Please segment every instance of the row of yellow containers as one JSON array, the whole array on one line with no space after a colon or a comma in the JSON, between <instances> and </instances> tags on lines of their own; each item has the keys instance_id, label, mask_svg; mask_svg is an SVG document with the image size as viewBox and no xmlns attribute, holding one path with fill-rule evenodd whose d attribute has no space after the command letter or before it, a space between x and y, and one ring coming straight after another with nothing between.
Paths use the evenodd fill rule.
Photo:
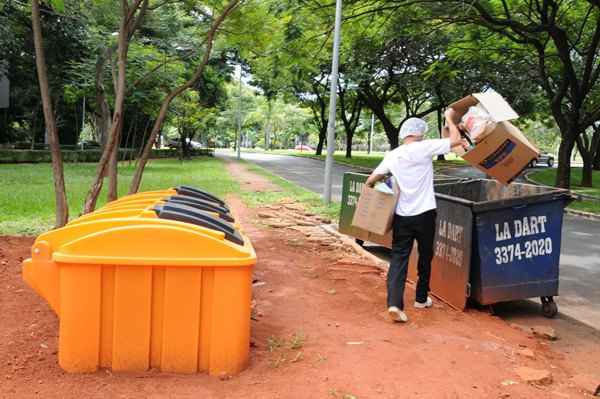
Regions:
<instances>
[{"instance_id":1,"label":"row of yellow containers","mask_svg":"<svg viewBox=\"0 0 600 399\"><path fill-rule=\"evenodd\" d=\"M102 366L118 371L142 371L154 367L163 371L184 373L207 372L212 375L235 374L246 368L249 352L252 269L256 262L256 256L250 241L240 230L223 202L207 193L184 186L169 190L139 193L121 198L94 212L74 220L64 227L39 235L32 248L32 257L24 261L23 276L26 282L47 300L60 319L59 344L59 364L67 372L92 372Z\"/></svg>"}]
</instances>

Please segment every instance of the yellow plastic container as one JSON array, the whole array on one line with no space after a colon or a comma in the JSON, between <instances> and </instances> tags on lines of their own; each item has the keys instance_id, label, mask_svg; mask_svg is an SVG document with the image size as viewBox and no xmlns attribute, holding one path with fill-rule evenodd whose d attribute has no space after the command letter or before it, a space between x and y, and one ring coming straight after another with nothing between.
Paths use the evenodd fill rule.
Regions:
<instances>
[{"instance_id":1,"label":"yellow plastic container","mask_svg":"<svg viewBox=\"0 0 600 399\"><path fill-rule=\"evenodd\" d=\"M140 216L91 218L40 235L33 246L31 258L24 261L23 279L47 300L60 319L59 344L59 364L67 372L92 372L103 366L118 371L141 371L154 367L167 372L187 373L206 372L212 375L236 374L247 366L249 352L252 269L256 262L256 255L249 240L241 234L243 246L233 242L222 232L184 222L150 217L151 212Z\"/></svg>"}]
</instances>

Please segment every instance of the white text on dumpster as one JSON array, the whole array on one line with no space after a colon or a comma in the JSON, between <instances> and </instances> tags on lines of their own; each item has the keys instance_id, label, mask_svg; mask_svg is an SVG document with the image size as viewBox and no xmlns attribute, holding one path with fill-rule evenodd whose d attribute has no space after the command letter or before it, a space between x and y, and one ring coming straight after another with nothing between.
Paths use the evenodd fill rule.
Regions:
<instances>
[{"instance_id":1,"label":"white text on dumpster","mask_svg":"<svg viewBox=\"0 0 600 399\"><path fill-rule=\"evenodd\" d=\"M532 239L510 244L497 246L494 250L496 264L501 265L525 259L531 259L538 256L551 255L553 245L551 237ZM495 223L496 242L500 242L516 238L521 238L547 233L546 229L547 217L543 215L539 216L529 216L501 223Z\"/></svg>"},{"instance_id":2,"label":"white text on dumpster","mask_svg":"<svg viewBox=\"0 0 600 399\"><path fill-rule=\"evenodd\" d=\"M350 180L349 187L349 194L347 198L347 205L350 206L356 206L358 199L363 188L364 184L363 182L351 181Z\"/></svg>"},{"instance_id":3,"label":"white text on dumpster","mask_svg":"<svg viewBox=\"0 0 600 399\"><path fill-rule=\"evenodd\" d=\"M443 259L451 264L458 266L461 266L463 261L463 251L462 246L464 227L445 220L440 220L438 227L438 240L436 240L435 255L437 257ZM454 243L458 244L458 246L452 245Z\"/></svg>"}]
</instances>

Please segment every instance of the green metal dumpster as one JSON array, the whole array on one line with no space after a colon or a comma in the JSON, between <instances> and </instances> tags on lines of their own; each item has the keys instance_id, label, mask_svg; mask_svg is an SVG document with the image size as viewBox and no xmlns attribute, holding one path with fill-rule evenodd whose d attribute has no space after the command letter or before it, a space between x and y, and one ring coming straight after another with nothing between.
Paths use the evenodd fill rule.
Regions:
<instances>
[{"instance_id":1,"label":"green metal dumpster","mask_svg":"<svg viewBox=\"0 0 600 399\"><path fill-rule=\"evenodd\" d=\"M389 248L391 248L392 238L390 233L384 236L371 233L356 227L352 226L352 222L356 205L364 184L369 176L368 174L348 172L344 174L343 180L342 193L339 222L339 232L355 238L360 245L367 241ZM434 184L442 184L456 182L464 179L451 177L443 175L436 175L434 178Z\"/></svg>"}]
</instances>

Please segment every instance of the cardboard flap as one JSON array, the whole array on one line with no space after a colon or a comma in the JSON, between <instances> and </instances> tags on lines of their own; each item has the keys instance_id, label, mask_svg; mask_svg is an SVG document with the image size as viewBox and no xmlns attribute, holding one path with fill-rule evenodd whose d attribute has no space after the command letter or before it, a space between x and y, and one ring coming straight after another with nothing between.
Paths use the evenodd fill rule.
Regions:
<instances>
[{"instance_id":1,"label":"cardboard flap","mask_svg":"<svg viewBox=\"0 0 600 399\"><path fill-rule=\"evenodd\" d=\"M486 110L494 120L496 122L500 122L519 118L518 115L504 99L501 95L493 91L489 92L472 94Z\"/></svg>"}]
</instances>

